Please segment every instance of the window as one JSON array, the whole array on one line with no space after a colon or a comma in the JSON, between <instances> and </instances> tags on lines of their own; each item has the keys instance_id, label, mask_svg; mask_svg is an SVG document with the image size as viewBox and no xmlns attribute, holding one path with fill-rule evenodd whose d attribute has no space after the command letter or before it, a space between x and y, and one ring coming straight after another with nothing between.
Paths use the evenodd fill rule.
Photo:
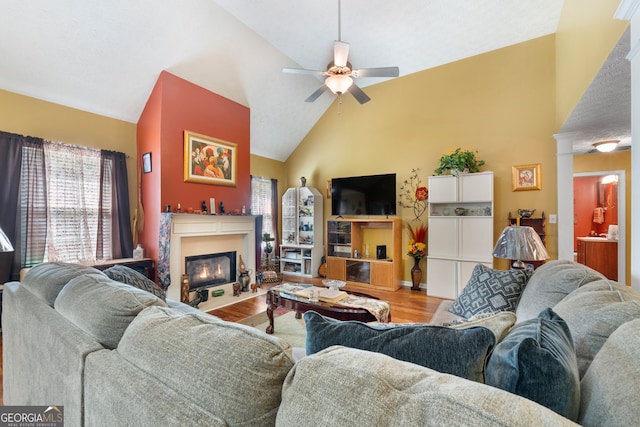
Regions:
<instances>
[{"instance_id":1,"label":"window","mask_svg":"<svg viewBox=\"0 0 640 427\"><path fill-rule=\"evenodd\" d=\"M26 249L25 265L29 266L45 261L81 262L112 258L112 165L111 159L102 159L100 150L47 142L40 149L24 146L21 173L21 188L20 205L23 213L21 226L23 244Z\"/></svg>"},{"instance_id":2,"label":"window","mask_svg":"<svg viewBox=\"0 0 640 427\"><path fill-rule=\"evenodd\" d=\"M255 215L262 215L263 219L262 230L262 235L268 234L275 238L275 246L277 246L277 219L278 215L277 184L277 180L273 179L251 176L251 213Z\"/></svg>"}]
</instances>

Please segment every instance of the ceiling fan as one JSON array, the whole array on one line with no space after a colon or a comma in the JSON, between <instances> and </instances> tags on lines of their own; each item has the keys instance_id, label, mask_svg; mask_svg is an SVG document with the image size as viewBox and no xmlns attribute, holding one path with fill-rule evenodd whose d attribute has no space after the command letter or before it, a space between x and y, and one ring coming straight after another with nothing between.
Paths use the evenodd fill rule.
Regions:
<instances>
[{"instance_id":1,"label":"ceiling fan","mask_svg":"<svg viewBox=\"0 0 640 427\"><path fill-rule=\"evenodd\" d=\"M320 75L326 77L323 85L310 95L304 102L314 102L320 95L329 90L335 94L340 95L347 91L353 95L360 104L370 101L370 97L359 87L353 82L353 78L374 77L399 77L399 67L388 67L353 69L351 63L348 62L349 44L341 40L341 2L338 0L338 40L334 42L334 56L332 61L328 65L326 71L290 68L283 68L283 73Z\"/></svg>"}]
</instances>

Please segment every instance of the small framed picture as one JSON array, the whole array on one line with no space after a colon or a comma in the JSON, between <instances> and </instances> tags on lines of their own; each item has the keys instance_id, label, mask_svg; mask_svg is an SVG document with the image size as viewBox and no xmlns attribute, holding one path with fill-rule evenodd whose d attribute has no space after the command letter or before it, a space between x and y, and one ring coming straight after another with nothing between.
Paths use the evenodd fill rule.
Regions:
<instances>
[{"instance_id":1,"label":"small framed picture","mask_svg":"<svg viewBox=\"0 0 640 427\"><path fill-rule=\"evenodd\" d=\"M152 170L152 166L151 153L149 152L142 155L142 159L143 171L146 175L146 173L150 173Z\"/></svg>"},{"instance_id":2,"label":"small framed picture","mask_svg":"<svg viewBox=\"0 0 640 427\"><path fill-rule=\"evenodd\" d=\"M539 164L533 164L514 166L512 168L512 183L513 191L518 191L541 190L541 165Z\"/></svg>"}]
</instances>

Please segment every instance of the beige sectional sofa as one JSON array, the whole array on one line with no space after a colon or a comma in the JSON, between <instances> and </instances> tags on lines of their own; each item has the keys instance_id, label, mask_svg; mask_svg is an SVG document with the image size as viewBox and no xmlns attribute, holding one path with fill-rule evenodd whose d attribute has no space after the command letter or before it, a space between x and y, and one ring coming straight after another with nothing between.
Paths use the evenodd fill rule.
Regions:
<instances>
[{"instance_id":1,"label":"beige sectional sofa","mask_svg":"<svg viewBox=\"0 0 640 427\"><path fill-rule=\"evenodd\" d=\"M182 304L112 280L102 273L86 267L53 263L33 267L20 282L5 284L2 313L4 405L64 405L65 426L96 426L105 425L302 426L385 425L395 426L438 425L496 426L501 425L575 425L572 421L530 400L496 388L372 352L335 346L294 362L288 343L250 327L226 322ZM633 308L640 297L633 291L606 280L584 266L556 261L543 266L531 277L517 309L518 323L537 316L544 308L555 307L575 333L577 359L582 361L580 423L587 425L632 425L640 418L640 323ZM584 306L595 320L587 322ZM619 316L608 316L609 311L624 313ZM437 318L444 317L446 303Z\"/></svg>"}]
</instances>

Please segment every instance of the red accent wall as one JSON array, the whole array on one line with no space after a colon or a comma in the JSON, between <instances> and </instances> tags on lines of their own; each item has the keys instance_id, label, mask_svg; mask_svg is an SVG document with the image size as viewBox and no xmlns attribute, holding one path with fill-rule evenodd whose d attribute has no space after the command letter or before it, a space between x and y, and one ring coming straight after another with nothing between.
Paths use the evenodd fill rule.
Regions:
<instances>
[{"instance_id":1,"label":"red accent wall","mask_svg":"<svg viewBox=\"0 0 640 427\"><path fill-rule=\"evenodd\" d=\"M204 199L209 206L209 199L214 196L216 203L223 202L227 213L240 210L244 204L248 209L250 202L250 109L167 72L163 71L160 75L141 115L137 128L137 145L139 156L148 152L152 152L152 172L141 176L140 182L145 216L145 226L140 236L140 241L145 251L144 255L157 260L159 224L160 214L168 204L174 212L179 202L183 212L190 208L199 210ZM237 183L236 187L184 182L184 134L186 130L237 144Z\"/></svg>"},{"instance_id":2,"label":"red accent wall","mask_svg":"<svg viewBox=\"0 0 640 427\"><path fill-rule=\"evenodd\" d=\"M593 235L606 234L610 224L617 224L618 216L617 191L616 184L606 184L608 196L605 205L599 205L607 208L604 218L604 224L597 224L593 222L594 212L595 208L598 207L598 186L603 176L586 176L574 178L574 195L579 196L574 198L574 251L577 251L577 237L583 237Z\"/></svg>"}]
</instances>

